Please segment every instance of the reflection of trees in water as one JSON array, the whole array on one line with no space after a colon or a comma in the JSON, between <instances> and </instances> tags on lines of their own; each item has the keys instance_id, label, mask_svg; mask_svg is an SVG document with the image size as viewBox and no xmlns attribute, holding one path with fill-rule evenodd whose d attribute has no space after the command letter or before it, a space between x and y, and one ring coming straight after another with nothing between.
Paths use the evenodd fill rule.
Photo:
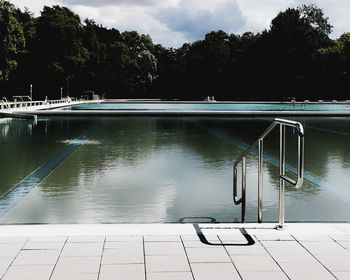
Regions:
<instances>
[{"instance_id":1,"label":"reflection of trees in water","mask_svg":"<svg viewBox=\"0 0 350 280\"><path fill-rule=\"evenodd\" d=\"M1 119L0 126L0 131L5 133L0 133L0 169L2 172L0 190L0 196L44 163L63 149L64 145L58 142L58 140L65 139L73 139L79 136L89 125L86 121L77 122L74 130L69 129L69 121L64 119L63 120L39 121L35 126L33 122L27 120L5 119Z\"/></svg>"}]
</instances>

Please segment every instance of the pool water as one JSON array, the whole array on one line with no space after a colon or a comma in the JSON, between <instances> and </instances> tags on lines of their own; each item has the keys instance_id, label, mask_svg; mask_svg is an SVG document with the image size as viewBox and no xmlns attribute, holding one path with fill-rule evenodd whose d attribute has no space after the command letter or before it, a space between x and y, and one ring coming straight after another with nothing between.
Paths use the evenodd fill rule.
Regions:
<instances>
[{"instance_id":1,"label":"pool water","mask_svg":"<svg viewBox=\"0 0 350 280\"><path fill-rule=\"evenodd\" d=\"M325 103L283 102L278 103L278 102L263 103L253 102L248 103L240 102L233 103L225 102L198 102L194 103L176 102L119 102L103 102L101 103L78 104L70 107L69 110L124 110L133 111L142 110L165 111L192 111L196 112L201 111L260 111L309 111L313 112L322 111L350 113L350 103Z\"/></svg>"},{"instance_id":2,"label":"pool water","mask_svg":"<svg viewBox=\"0 0 350 280\"><path fill-rule=\"evenodd\" d=\"M155 223L176 222L185 217L211 217L220 222L240 222L240 207L232 203L232 163L264 130L271 122L273 118L218 118L145 117L69 118L59 118L39 119L37 123L20 120L0 119L0 165L1 171L0 196L0 223L6 224L23 223ZM292 118L301 122L305 128L305 184L298 190L288 187L286 193L286 221L350 221L350 144L350 118L309 118ZM278 168L275 163L278 158L278 130L265 141L264 206L264 221L278 221ZM253 153L248 159L247 221L257 221L257 157ZM295 164L296 139L291 129L287 132L287 163Z\"/></svg>"}]
</instances>

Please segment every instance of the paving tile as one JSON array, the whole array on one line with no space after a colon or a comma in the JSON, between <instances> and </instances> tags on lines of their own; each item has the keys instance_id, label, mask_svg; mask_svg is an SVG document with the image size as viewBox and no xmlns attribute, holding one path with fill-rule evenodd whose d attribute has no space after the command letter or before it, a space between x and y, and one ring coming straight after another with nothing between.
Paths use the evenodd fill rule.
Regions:
<instances>
[{"instance_id":1,"label":"paving tile","mask_svg":"<svg viewBox=\"0 0 350 280\"><path fill-rule=\"evenodd\" d=\"M179 235L152 235L150 236L144 236L144 241L147 242L180 242L181 240Z\"/></svg>"},{"instance_id":2,"label":"paving tile","mask_svg":"<svg viewBox=\"0 0 350 280\"><path fill-rule=\"evenodd\" d=\"M104 246L104 249L121 249L125 250L129 248L132 249L138 249L143 250L143 242L141 241L135 241L127 242L129 241L123 242L124 241L120 241L118 242L106 242Z\"/></svg>"},{"instance_id":3,"label":"paving tile","mask_svg":"<svg viewBox=\"0 0 350 280\"><path fill-rule=\"evenodd\" d=\"M101 258L99 257L60 257L58 260L54 273L59 275L66 274L97 274L99 270L100 266Z\"/></svg>"},{"instance_id":4,"label":"paving tile","mask_svg":"<svg viewBox=\"0 0 350 280\"><path fill-rule=\"evenodd\" d=\"M22 244L18 243L12 243L8 244L0 244L0 257L14 257L18 254L22 247Z\"/></svg>"},{"instance_id":5,"label":"paving tile","mask_svg":"<svg viewBox=\"0 0 350 280\"><path fill-rule=\"evenodd\" d=\"M104 250L102 258L102 264L143 264L144 262L144 258L143 251L142 249L134 250L127 248L125 249L127 250L119 249L114 249Z\"/></svg>"},{"instance_id":6,"label":"paving tile","mask_svg":"<svg viewBox=\"0 0 350 280\"><path fill-rule=\"evenodd\" d=\"M312 254L317 255L336 255L341 256L346 255L350 256L349 252L345 249L339 244L333 241L329 242L302 242L302 243Z\"/></svg>"},{"instance_id":7,"label":"paving tile","mask_svg":"<svg viewBox=\"0 0 350 280\"><path fill-rule=\"evenodd\" d=\"M255 234L255 236L258 240L263 241L280 241L287 240L294 241L295 239L290 234L280 233L276 232L278 233L262 234L264 233Z\"/></svg>"},{"instance_id":8,"label":"paving tile","mask_svg":"<svg viewBox=\"0 0 350 280\"><path fill-rule=\"evenodd\" d=\"M68 237L66 236L36 236L34 237L30 237L29 240L31 242L64 242L66 241Z\"/></svg>"},{"instance_id":9,"label":"paving tile","mask_svg":"<svg viewBox=\"0 0 350 280\"><path fill-rule=\"evenodd\" d=\"M143 236L141 235L130 235L128 236L106 236L106 242L117 242L121 241L126 242L140 241L142 242L143 240Z\"/></svg>"},{"instance_id":10,"label":"paving tile","mask_svg":"<svg viewBox=\"0 0 350 280\"><path fill-rule=\"evenodd\" d=\"M146 256L146 271L149 272L176 272L180 271L183 272L190 271L190 269L187 258L185 256L181 256L175 255L177 256Z\"/></svg>"},{"instance_id":11,"label":"paving tile","mask_svg":"<svg viewBox=\"0 0 350 280\"><path fill-rule=\"evenodd\" d=\"M80 256L84 257L93 256L100 256L102 255L103 243L66 243L62 251L62 256Z\"/></svg>"},{"instance_id":12,"label":"paving tile","mask_svg":"<svg viewBox=\"0 0 350 280\"><path fill-rule=\"evenodd\" d=\"M56 264L58 258L60 253L60 250L22 250L18 255L13 263L13 265L45 265Z\"/></svg>"},{"instance_id":13,"label":"paving tile","mask_svg":"<svg viewBox=\"0 0 350 280\"><path fill-rule=\"evenodd\" d=\"M339 280L350 280L350 272L333 272L333 273L336 277Z\"/></svg>"},{"instance_id":14,"label":"paving tile","mask_svg":"<svg viewBox=\"0 0 350 280\"><path fill-rule=\"evenodd\" d=\"M299 242L295 241L261 241L261 243L264 247L269 248L300 248L302 247Z\"/></svg>"},{"instance_id":15,"label":"paving tile","mask_svg":"<svg viewBox=\"0 0 350 280\"><path fill-rule=\"evenodd\" d=\"M184 252L183 244L180 242L145 242L145 254L148 255L185 255L185 250Z\"/></svg>"},{"instance_id":16,"label":"paving tile","mask_svg":"<svg viewBox=\"0 0 350 280\"><path fill-rule=\"evenodd\" d=\"M301 247L299 248L279 248L273 247L271 248L267 248L267 249L272 256L278 263L283 262L302 262L300 261L307 262L315 262L317 261L308 251Z\"/></svg>"},{"instance_id":17,"label":"paving tile","mask_svg":"<svg viewBox=\"0 0 350 280\"><path fill-rule=\"evenodd\" d=\"M332 241L330 237L328 235L306 234L293 234L296 240L301 241L318 242L328 242Z\"/></svg>"},{"instance_id":18,"label":"paving tile","mask_svg":"<svg viewBox=\"0 0 350 280\"><path fill-rule=\"evenodd\" d=\"M214 247L212 248L187 248L186 250L190 263L201 263L214 262L218 263L231 262L231 261L227 253L223 247Z\"/></svg>"},{"instance_id":19,"label":"paving tile","mask_svg":"<svg viewBox=\"0 0 350 280\"><path fill-rule=\"evenodd\" d=\"M321 255L317 256L317 258L321 263L329 269L329 270L334 271L350 272L350 256L342 256L340 257L332 255Z\"/></svg>"},{"instance_id":20,"label":"paving tile","mask_svg":"<svg viewBox=\"0 0 350 280\"><path fill-rule=\"evenodd\" d=\"M102 260L102 264L117 264L140 263L144 263L143 242L137 241L131 242L105 242L105 249L103 253Z\"/></svg>"},{"instance_id":21,"label":"paving tile","mask_svg":"<svg viewBox=\"0 0 350 280\"><path fill-rule=\"evenodd\" d=\"M51 274L54 267L53 265L43 265L39 266L11 266L7 272L5 274L2 279L3 280L49 280Z\"/></svg>"},{"instance_id":22,"label":"paving tile","mask_svg":"<svg viewBox=\"0 0 350 280\"><path fill-rule=\"evenodd\" d=\"M99 236L69 236L67 242L68 243L97 243L104 242L105 238L105 236L101 236L103 235Z\"/></svg>"},{"instance_id":23,"label":"paving tile","mask_svg":"<svg viewBox=\"0 0 350 280\"><path fill-rule=\"evenodd\" d=\"M241 279L232 263L196 263L191 265L193 273L195 280L239 280Z\"/></svg>"},{"instance_id":24,"label":"paving tile","mask_svg":"<svg viewBox=\"0 0 350 280\"><path fill-rule=\"evenodd\" d=\"M5 244L14 243L21 244L23 245L28 239L28 237L0 237L0 244Z\"/></svg>"},{"instance_id":25,"label":"paving tile","mask_svg":"<svg viewBox=\"0 0 350 280\"><path fill-rule=\"evenodd\" d=\"M255 245L245 246L225 246L225 247L227 251L230 255L253 255L268 255L268 253L263 246L258 243L253 244Z\"/></svg>"},{"instance_id":26,"label":"paving tile","mask_svg":"<svg viewBox=\"0 0 350 280\"><path fill-rule=\"evenodd\" d=\"M145 272L144 265L140 264L130 264L128 265L103 265L102 264L100 273L99 280L108 280L125 279L140 280L144 280L145 278Z\"/></svg>"},{"instance_id":27,"label":"paving tile","mask_svg":"<svg viewBox=\"0 0 350 280\"><path fill-rule=\"evenodd\" d=\"M192 273L190 272L173 272L169 273L165 272L150 272L152 273L147 273L147 280L165 280L163 279L170 280L193 280Z\"/></svg>"},{"instance_id":28,"label":"paving tile","mask_svg":"<svg viewBox=\"0 0 350 280\"><path fill-rule=\"evenodd\" d=\"M303 280L307 279L328 280L335 280L335 279L331 273L324 268L321 264L317 263L308 263L302 262L298 263L294 262L296 263L281 263L282 268L291 280Z\"/></svg>"},{"instance_id":29,"label":"paving tile","mask_svg":"<svg viewBox=\"0 0 350 280\"><path fill-rule=\"evenodd\" d=\"M276 263L270 256L262 255L232 255L231 257L239 272L240 271L253 271L257 272L264 271L280 271L279 267Z\"/></svg>"},{"instance_id":30,"label":"paving tile","mask_svg":"<svg viewBox=\"0 0 350 280\"><path fill-rule=\"evenodd\" d=\"M98 278L98 274L56 274L54 273L50 279L51 280L97 280Z\"/></svg>"},{"instance_id":31,"label":"paving tile","mask_svg":"<svg viewBox=\"0 0 350 280\"><path fill-rule=\"evenodd\" d=\"M6 258L2 257L4 258L0 258L0 275L4 274L14 259L14 257Z\"/></svg>"},{"instance_id":32,"label":"paving tile","mask_svg":"<svg viewBox=\"0 0 350 280\"><path fill-rule=\"evenodd\" d=\"M22 250L51 250L55 249L60 250L63 248L64 244L64 242L40 242L28 241L24 246Z\"/></svg>"},{"instance_id":33,"label":"paving tile","mask_svg":"<svg viewBox=\"0 0 350 280\"><path fill-rule=\"evenodd\" d=\"M182 235L181 238L184 241L200 241L200 239L198 235ZM220 242L220 241L217 235L212 234L208 234L204 236L208 241L213 242Z\"/></svg>"},{"instance_id":34,"label":"paving tile","mask_svg":"<svg viewBox=\"0 0 350 280\"><path fill-rule=\"evenodd\" d=\"M259 271L261 272L240 272L243 280L258 280L256 279L263 280L288 280L287 276L282 272L278 271L271 271L263 272Z\"/></svg>"}]
</instances>

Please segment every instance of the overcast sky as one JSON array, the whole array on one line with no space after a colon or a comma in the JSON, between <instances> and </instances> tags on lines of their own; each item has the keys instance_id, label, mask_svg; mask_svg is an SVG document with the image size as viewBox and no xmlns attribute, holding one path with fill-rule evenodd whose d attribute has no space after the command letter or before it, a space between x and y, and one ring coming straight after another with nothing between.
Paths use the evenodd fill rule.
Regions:
<instances>
[{"instance_id":1,"label":"overcast sky","mask_svg":"<svg viewBox=\"0 0 350 280\"><path fill-rule=\"evenodd\" d=\"M269 27L270 22L279 12L289 7L295 7L301 4L315 4L324 10L334 28L331 36L335 38L345 32L350 31L350 0L316 0L312 1L306 0L9 0L19 8L27 7L38 16L43 6L60 5L67 6L83 19L88 18L93 19L98 23L108 27L113 27L121 31L128 30L135 30L141 33L150 34L154 42L169 47L178 47L185 43L203 38L209 31L221 29L229 33L241 34L246 31L259 32Z\"/></svg>"}]
</instances>

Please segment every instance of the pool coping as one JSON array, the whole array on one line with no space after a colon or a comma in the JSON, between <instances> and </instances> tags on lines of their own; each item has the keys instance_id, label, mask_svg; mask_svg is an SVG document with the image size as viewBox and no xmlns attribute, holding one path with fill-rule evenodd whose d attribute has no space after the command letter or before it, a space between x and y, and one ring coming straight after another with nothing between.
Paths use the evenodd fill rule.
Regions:
<instances>
[{"instance_id":1,"label":"pool coping","mask_svg":"<svg viewBox=\"0 0 350 280\"><path fill-rule=\"evenodd\" d=\"M350 235L350 223L303 223L286 223L284 229L276 229L276 223L232 223L208 224L204 223L196 224L188 223L190 224L44 224L0 225L0 237L9 236L83 236L110 235L190 235L197 234L194 224L205 230L210 232L210 234L231 234L232 230L236 230L242 228L246 230L249 234L269 234L273 233L294 234L343 234Z\"/></svg>"}]
</instances>

